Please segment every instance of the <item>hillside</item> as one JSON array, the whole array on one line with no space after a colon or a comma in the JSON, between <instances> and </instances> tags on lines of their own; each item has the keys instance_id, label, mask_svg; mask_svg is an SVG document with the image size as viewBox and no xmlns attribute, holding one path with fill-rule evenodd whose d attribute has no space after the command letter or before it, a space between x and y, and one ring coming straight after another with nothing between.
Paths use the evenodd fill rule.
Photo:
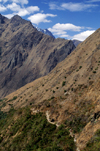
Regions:
<instances>
[{"instance_id":1,"label":"hillside","mask_svg":"<svg viewBox=\"0 0 100 151\"><path fill-rule=\"evenodd\" d=\"M93 150L99 151L100 145L99 141L100 137L100 99L100 94L99 96L100 90L100 28L90 36L75 49L65 60L60 63L46 76L38 79L28 84L11 94L7 96L2 100L0 105L3 112L8 112L12 107L16 110L21 107L22 108L29 105L33 114L40 112L43 112L47 117L48 121L52 123L52 124L56 124L57 127L62 124L67 128L69 128L72 134L75 138L76 145L78 150L91 151L95 151Z\"/></svg>"},{"instance_id":2,"label":"hillside","mask_svg":"<svg viewBox=\"0 0 100 151\"><path fill-rule=\"evenodd\" d=\"M72 41L59 38L58 39L54 39L53 37L46 35L41 32L38 31L30 22L23 19L20 16L16 15L10 19L8 19L0 14L0 98L3 97L7 95L28 83L40 77L48 74L56 65L67 57L75 48L75 47Z\"/></svg>"}]
</instances>

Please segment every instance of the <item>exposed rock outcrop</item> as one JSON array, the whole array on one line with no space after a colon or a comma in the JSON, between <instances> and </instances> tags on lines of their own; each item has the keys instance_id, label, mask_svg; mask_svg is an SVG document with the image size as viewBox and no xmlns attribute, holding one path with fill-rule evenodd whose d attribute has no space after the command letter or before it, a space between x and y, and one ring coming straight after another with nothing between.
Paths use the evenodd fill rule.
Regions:
<instances>
[{"instance_id":1,"label":"exposed rock outcrop","mask_svg":"<svg viewBox=\"0 0 100 151\"><path fill-rule=\"evenodd\" d=\"M10 19L8 19L0 14L0 97L4 96L14 91L28 83L36 79L49 73L56 65L67 57L67 55L71 53L75 48L75 47L72 41L61 39L56 39L50 36L46 35L41 32L38 31L30 22L23 19L20 16L16 15Z\"/></svg>"}]
</instances>

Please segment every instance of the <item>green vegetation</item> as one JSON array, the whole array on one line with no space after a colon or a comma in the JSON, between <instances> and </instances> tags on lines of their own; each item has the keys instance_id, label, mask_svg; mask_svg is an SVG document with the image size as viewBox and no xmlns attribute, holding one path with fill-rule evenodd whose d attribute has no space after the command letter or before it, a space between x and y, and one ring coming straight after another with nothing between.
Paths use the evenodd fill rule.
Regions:
<instances>
[{"instance_id":1,"label":"green vegetation","mask_svg":"<svg viewBox=\"0 0 100 151\"><path fill-rule=\"evenodd\" d=\"M64 90L64 93L68 91Z\"/></svg>"},{"instance_id":2,"label":"green vegetation","mask_svg":"<svg viewBox=\"0 0 100 151\"><path fill-rule=\"evenodd\" d=\"M96 73L96 71L93 71L93 73Z\"/></svg>"},{"instance_id":3,"label":"green vegetation","mask_svg":"<svg viewBox=\"0 0 100 151\"><path fill-rule=\"evenodd\" d=\"M83 67L81 66L78 68L81 69Z\"/></svg>"},{"instance_id":4,"label":"green vegetation","mask_svg":"<svg viewBox=\"0 0 100 151\"><path fill-rule=\"evenodd\" d=\"M2 100L4 99L0 99L0 102L4 101Z\"/></svg>"},{"instance_id":5,"label":"green vegetation","mask_svg":"<svg viewBox=\"0 0 100 151\"><path fill-rule=\"evenodd\" d=\"M4 119L5 117L6 119L7 114L3 112L0 110L0 120Z\"/></svg>"},{"instance_id":6,"label":"green vegetation","mask_svg":"<svg viewBox=\"0 0 100 151\"><path fill-rule=\"evenodd\" d=\"M56 128L56 126L49 123L48 122L45 116L43 113L39 113L35 115L32 115L30 109L31 108L26 107L28 108L23 108L16 111L12 108L7 116L1 120L0 121L0 150L5 151L67 151L75 151L75 145L73 140L74 139L70 137L69 132L62 124L59 128Z\"/></svg>"},{"instance_id":7,"label":"green vegetation","mask_svg":"<svg viewBox=\"0 0 100 151\"><path fill-rule=\"evenodd\" d=\"M54 93L55 93L54 89L53 92Z\"/></svg>"},{"instance_id":8,"label":"green vegetation","mask_svg":"<svg viewBox=\"0 0 100 151\"><path fill-rule=\"evenodd\" d=\"M17 96L15 96L10 100L9 101L9 102L17 99Z\"/></svg>"},{"instance_id":9,"label":"green vegetation","mask_svg":"<svg viewBox=\"0 0 100 151\"><path fill-rule=\"evenodd\" d=\"M68 127L72 129L74 133L78 133L82 131L85 125L90 121L89 117L90 117L92 113L93 115L94 107L95 107L94 104L91 103L91 100L87 101L88 100L81 100L78 104L77 102L78 113L77 111L75 115L69 114L71 113L67 110L66 109L65 114L70 115L69 117L65 122L66 127ZM75 99L74 102L75 104L77 101L77 99Z\"/></svg>"},{"instance_id":10,"label":"green vegetation","mask_svg":"<svg viewBox=\"0 0 100 151\"><path fill-rule=\"evenodd\" d=\"M65 86L66 82L67 81L63 81L62 84L62 86Z\"/></svg>"},{"instance_id":11,"label":"green vegetation","mask_svg":"<svg viewBox=\"0 0 100 151\"><path fill-rule=\"evenodd\" d=\"M71 92L72 91L75 89L71 88Z\"/></svg>"},{"instance_id":12,"label":"green vegetation","mask_svg":"<svg viewBox=\"0 0 100 151\"><path fill-rule=\"evenodd\" d=\"M100 151L100 129L98 130L97 131L95 134L87 144L86 148L82 151Z\"/></svg>"},{"instance_id":13,"label":"green vegetation","mask_svg":"<svg viewBox=\"0 0 100 151\"><path fill-rule=\"evenodd\" d=\"M70 120L66 120L65 122L65 126L66 125L71 128L72 128L74 133L77 133L78 131L78 133L84 128L85 124L85 122L83 122L81 117L73 117L75 118L71 118L73 119L69 121Z\"/></svg>"},{"instance_id":14,"label":"green vegetation","mask_svg":"<svg viewBox=\"0 0 100 151\"><path fill-rule=\"evenodd\" d=\"M80 70L78 69L75 71L78 72Z\"/></svg>"},{"instance_id":15,"label":"green vegetation","mask_svg":"<svg viewBox=\"0 0 100 151\"><path fill-rule=\"evenodd\" d=\"M56 89L59 89L59 87L56 87Z\"/></svg>"}]
</instances>

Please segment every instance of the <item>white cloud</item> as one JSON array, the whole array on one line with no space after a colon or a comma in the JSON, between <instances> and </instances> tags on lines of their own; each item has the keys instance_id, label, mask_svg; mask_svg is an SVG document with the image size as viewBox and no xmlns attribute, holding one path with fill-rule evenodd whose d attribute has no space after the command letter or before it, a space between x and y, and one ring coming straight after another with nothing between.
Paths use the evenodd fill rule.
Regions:
<instances>
[{"instance_id":1,"label":"white cloud","mask_svg":"<svg viewBox=\"0 0 100 151\"><path fill-rule=\"evenodd\" d=\"M100 2L100 0L90 0L86 1L91 3L92 2Z\"/></svg>"},{"instance_id":2,"label":"white cloud","mask_svg":"<svg viewBox=\"0 0 100 151\"><path fill-rule=\"evenodd\" d=\"M8 15L3 15L6 17L10 19L15 15L13 14L6 14Z\"/></svg>"},{"instance_id":3,"label":"white cloud","mask_svg":"<svg viewBox=\"0 0 100 151\"><path fill-rule=\"evenodd\" d=\"M68 10L73 12L76 11L83 11L93 7L99 6L97 5L92 4L78 3L74 3L70 2L68 3L63 3L59 6L58 7L57 3L53 3L53 2L49 4L50 9L55 10L53 9L64 10Z\"/></svg>"},{"instance_id":4,"label":"white cloud","mask_svg":"<svg viewBox=\"0 0 100 151\"><path fill-rule=\"evenodd\" d=\"M92 34L95 30L88 30L92 28L88 27L82 27L74 25L70 23L62 24L58 23L56 24L51 28L49 28L47 29L53 33L53 35L54 35L58 37L66 38L71 39L76 39L81 41L85 40L88 36ZM68 33L68 31L71 31L74 32L72 31L77 32L80 34L73 35L75 36L70 36ZM85 29L89 29L83 32L81 31L83 30ZM81 33L79 33L80 31Z\"/></svg>"},{"instance_id":5,"label":"white cloud","mask_svg":"<svg viewBox=\"0 0 100 151\"><path fill-rule=\"evenodd\" d=\"M38 6L31 6L26 8L29 13L33 13L40 10Z\"/></svg>"},{"instance_id":6,"label":"white cloud","mask_svg":"<svg viewBox=\"0 0 100 151\"><path fill-rule=\"evenodd\" d=\"M28 4L28 0L11 0L12 2L24 4Z\"/></svg>"},{"instance_id":7,"label":"white cloud","mask_svg":"<svg viewBox=\"0 0 100 151\"><path fill-rule=\"evenodd\" d=\"M21 9L17 14L20 16L25 16L31 14L25 9Z\"/></svg>"},{"instance_id":8,"label":"white cloud","mask_svg":"<svg viewBox=\"0 0 100 151\"><path fill-rule=\"evenodd\" d=\"M70 36L66 34L64 36L63 34L59 37L64 38L68 38Z\"/></svg>"},{"instance_id":9,"label":"white cloud","mask_svg":"<svg viewBox=\"0 0 100 151\"><path fill-rule=\"evenodd\" d=\"M55 35L57 35L61 37L68 37L67 32L68 31L76 31L74 32L78 31L82 31L80 30L84 28L83 27L77 26L74 25L69 23L63 24L58 23L56 24L51 28L47 29L49 30Z\"/></svg>"},{"instance_id":10,"label":"white cloud","mask_svg":"<svg viewBox=\"0 0 100 151\"><path fill-rule=\"evenodd\" d=\"M55 35L59 36L60 37L65 37L63 38L69 37L67 33L67 31L71 31L78 32L82 30L83 28L83 27L72 25L74 24L69 23L63 24L58 23L56 24L51 28L48 28L49 32L50 31Z\"/></svg>"},{"instance_id":11,"label":"white cloud","mask_svg":"<svg viewBox=\"0 0 100 151\"><path fill-rule=\"evenodd\" d=\"M20 11L18 13L19 16L25 16L40 10L38 6L32 6L22 9L20 9Z\"/></svg>"},{"instance_id":12,"label":"white cloud","mask_svg":"<svg viewBox=\"0 0 100 151\"><path fill-rule=\"evenodd\" d=\"M0 0L0 2L4 2L4 3L8 2L19 3L23 5L26 4L28 4L28 0Z\"/></svg>"},{"instance_id":13,"label":"white cloud","mask_svg":"<svg viewBox=\"0 0 100 151\"><path fill-rule=\"evenodd\" d=\"M13 4L8 4L7 7L7 9L9 9L14 12L14 13L19 15L20 16L25 16L40 10L38 6L32 6L24 8L23 8L19 5L15 3L11 3Z\"/></svg>"},{"instance_id":14,"label":"white cloud","mask_svg":"<svg viewBox=\"0 0 100 151\"><path fill-rule=\"evenodd\" d=\"M16 11L20 11L21 9L20 5L15 4L17 3L11 3L13 4L9 4L8 3L7 8L15 12Z\"/></svg>"},{"instance_id":15,"label":"white cloud","mask_svg":"<svg viewBox=\"0 0 100 151\"><path fill-rule=\"evenodd\" d=\"M5 7L6 6L0 5L0 12L3 12L7 10L7 8Z\"/></svg>"},{"instance_id":16,"label":"white cloud","mask_svg":"<svg viewBox=\"0 0 100 151\"><path fill-rule=\"evenodd\" d=\"M49 5L50 9L53 10L57 9L58 10L64 10L64 8L60 6L56 5L58 4L54 2L50 2Z\"/></svg>"},{"instance_id":17,"label":"white cloud","mask_svg":"<svg viewBox=\"0 0 100 151\"><path fill-rule=\"evenodd\" d=\"M38 25L40 22L51 22L51 20L48 20L47 17L56 17L58 15L48 14L39 13L35 14L27 18L31 21L31 22Z\"/></svg>"},{"instance_id":18,"label":"white cloud","mask_svg":"<svg viewBox=\"0 0 100 151\"><path fill-rule=\"evenodd\" d=\"M72 25L74 24L69 23L63 24L58 23L56 24L51 28L55 29L66 30L76 31L80 31L82 28L83 27Z\"/></svg>"},{"instance_id":19,"label":"white cloud","mask_svg":"<svg viewBox=\"0 0 100 151\"><path fill-rule=\"evenodd\" d=\"M6 3L8 0L0 0L0 2L2 2Z\"/></svg>"},{"instance_id":20,"label":"white cloud","mask_svg":"<svg viewBox=\"0 0 100 151\"><path fill-rule=\"evenodd\" d=\"M89 30L82 32L78 34L74 35L72 39L76 39L82 41L83 41L89 36L96 31L94 30Z\"/></svg>"},{"instance_id":21,"label":"white cloud","mask_svg":"<svg viewBox=\"0 0 100 151\"><path fill-rule=\"evenodd\" d=\"M83 11L87 9L98 5L87 4L81 3L75 3L69 2L71 3L63 3L61 6L66 9L73 12L74 11Z\"/></svg>"}]
</instances>

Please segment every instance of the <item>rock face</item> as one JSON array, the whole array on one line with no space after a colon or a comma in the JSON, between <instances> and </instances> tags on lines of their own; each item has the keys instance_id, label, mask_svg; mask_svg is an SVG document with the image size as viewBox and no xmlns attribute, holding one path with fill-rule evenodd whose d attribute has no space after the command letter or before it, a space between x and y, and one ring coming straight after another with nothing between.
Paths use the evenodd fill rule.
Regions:
<instances>
[{"instance_id":1,"label":"rock face","mask_svg":"<svg viewBox=\"0 0 100 151\"><path fill-rule=\"evenodd\" d=\"M72 41L68 40L60 39L54 39L53 37L46 35L41 32L40 32L35 28L33 26L30 22L23 19L19 16L17 15L10 19L8 19L0 14L0 97L4 96L14 91L28 83L38 78L47 74L60 62L67 57L67 55L71 53L75 48L75 47Z\"/></svg>"}]
</instances>

